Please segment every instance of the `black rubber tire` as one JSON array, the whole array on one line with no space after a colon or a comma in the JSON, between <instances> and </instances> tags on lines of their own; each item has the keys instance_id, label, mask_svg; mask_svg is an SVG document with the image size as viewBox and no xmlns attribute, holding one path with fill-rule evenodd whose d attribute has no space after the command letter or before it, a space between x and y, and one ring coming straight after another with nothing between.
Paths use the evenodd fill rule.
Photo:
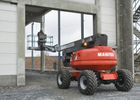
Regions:
<instances>
[{"instance_id":1,"label":"black rubber tire","mask_svg":"<svg viewBox=\"0 0 140 100\"><path fill-rule=\"evenodd\" d=\"M87 95L91 95L95 92L98 85L97 80L97 78L94 72L89 70L85 70L83 71L79 74L78 81L78 85L79 91L83 94ZM82 81L84 77L84 81L82 83ZM83 87L84 86L86 87Z\"/></svg>"},{"instance_id":2,"label":"black rubber tire","mask_svg":"<svg viewBox=\"0 0 140 100\"><path fill-rule=\"evenodd\" d=\"M131 72L125 69L121 69L123 70L119 70L117 71L118 77L115 83L115 87L120 91L127 91L131 90L131 89L133 86L133 78Z\"/></svg>"},{"instance_id":3,"label":"black rubber tire","mask_svg":"<svg viewBox=\"0 0 140 100\"><path fill-rule=\"evenodd\" d=\"M70 78L71 76L68 70L64 69L60 70L59 69L57 76L57 84L60 89L66 89L70 87L70 82L71 82Z\"/></svg>"}]
</instances>

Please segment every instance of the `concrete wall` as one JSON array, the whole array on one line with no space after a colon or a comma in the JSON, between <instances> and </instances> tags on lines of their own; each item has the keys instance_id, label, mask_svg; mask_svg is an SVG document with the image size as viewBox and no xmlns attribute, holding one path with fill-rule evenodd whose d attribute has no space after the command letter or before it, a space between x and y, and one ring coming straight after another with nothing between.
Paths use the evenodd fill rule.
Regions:
<instances>
[{"instance_id":1,"label":"concrete wall","mask_svg":"<svg viewBox=\"0 0 140 100\"><path fill-rule=\"evenodd\" d=\"M15 85L16 83L17 67L17 63L16 59L17 53L16 47L17 43L16 36L17 38L17 6L13 4L0 2L0 79L1 81L0 82L0 86L7 85ZM8 82L8 80L13 80L10 82ZM5 80L1 80L3 79Z\"/></svg>"},{"instance_id":2,"label":"concrete wall","mask_svg":"<svg viewBox=\"0 0 140 100\"><path fill-rule=\"evenodd\" d=\"M115 4L115 0L101 0L100 7L101 11L100 9L101 13L100 11L101 16L100 14L101 18L101 33L109 35L108 36L108 45L114 47L112 48L116 48L116 17Z\"/></svg>"},{"instance_id":3,"label":"concrete wall","mask_svg":"<svg viewBox=\"0 0 140 100\"><path fill-rule=\"evenodd\" d=\"M28 5L38 6L50 8L62 10L69 11L80 12L94 14L97 12L96 7L93 3L96 1L94 0L81 0L83 1L79 0L1 0L3 1L15 3L27 4Z\"/></svg>"},{"instance_id":4,"label":"concrete wall","mask_svg":"<svg viewBox=\"0 0 140 100\"><path fill-rule=\"evenodd\" d=\"M95 4L95 0L65 0L68 1L72 1L82 3L91 4Z\"/></svg>"}]
</instances>

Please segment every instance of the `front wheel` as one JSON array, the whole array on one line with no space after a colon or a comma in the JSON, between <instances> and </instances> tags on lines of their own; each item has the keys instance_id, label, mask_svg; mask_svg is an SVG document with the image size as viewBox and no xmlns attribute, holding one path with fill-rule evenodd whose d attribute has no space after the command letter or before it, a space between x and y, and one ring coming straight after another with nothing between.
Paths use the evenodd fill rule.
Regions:
<instances>
[{"instance_id":1,"label":"front wheel","mask_svg":"<svg viewBox=\"0 0 140 100\"><path fill-rule=\"evenodd\" d=\"M117 71L118 77L115 83L115 87L120 91L129 91L133 86L133 79L130 71L129 71L125 69L121 69L123 70L119 70Z\"/></svg>"},{"instance_id":2,"label":"front wheel","mask_svg":"<svg viewBox=\"0 0 140 100\"><path fill-rule=\"evenodd\" d=\"M95 92L98 85L97 80L97 78L94 72L89 70L84 70L86 71L82 71L79 75L78 80L78 87L81 93L87 95L91 95Z\"/></svg>"},{"instance_id":3,"label":"front wheel","mask_svg":"<svg viewBox=\"0 0 140 100\"><path fill-rule=\"evenodd\" d=\"M62 89L66 89L69 88L71 80L70 82L70 76L71 76L68 70L63 69L59 71L58 70L57 79L57 83L58 87Z\"/></svg>"}]
</instances>

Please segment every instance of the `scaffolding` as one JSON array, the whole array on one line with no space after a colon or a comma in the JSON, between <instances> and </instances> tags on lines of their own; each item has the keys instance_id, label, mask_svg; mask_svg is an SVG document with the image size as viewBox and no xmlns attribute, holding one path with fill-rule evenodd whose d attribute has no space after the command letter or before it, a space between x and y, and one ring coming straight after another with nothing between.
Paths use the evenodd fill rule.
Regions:
<instances>
[{"instance_id":1,"label":"scaffolding","mask_svg":"<svg viewBox=\"0 0 140 100\"><path fill-rule=\"evenodd\" d=\"M134 54L136 54L140 53L140 0L133 0L133 25L134 29L133 27L134 31L133 31L135 36L134 45Z\"/></svg>"},{"instance_id":2,"label":"scaffolding","mask_svg":"<svg viewBox=\"0 0 140 100\"><path fill-rule=\"evenodd\" d=\"M135 72L140 71L139 67L140 65L140 0L133 0L133 25L134 29L133 27L133 32L135 36L134 45L134 50L133 48L134 52L134 60Z\"/></svg>"}]
</instances>

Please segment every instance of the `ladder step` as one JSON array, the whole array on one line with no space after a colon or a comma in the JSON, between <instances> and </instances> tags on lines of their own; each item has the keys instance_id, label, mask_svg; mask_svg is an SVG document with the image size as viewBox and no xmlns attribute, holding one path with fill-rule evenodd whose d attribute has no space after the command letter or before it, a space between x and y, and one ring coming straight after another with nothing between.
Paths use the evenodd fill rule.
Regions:
<instances>
[{"instance_id":1,"label":"ladder step","mask_svg":"<svg viewBox=\"0 0 140 100\"><path fill-rule=\"evenodd\" d=\"M139 6L133 15L133 21L134 23L138 22L138 21L140 18L140 6Z\"/></svg>"},{"instance_id":2,"label":"ladder step","mask_svg":"<svg viewBox=\"0 0 140 100\"><path fill-rule=\"evenodd\" d=\"M135 27L133 27L134 32L132 33L136 35L135 36L139 38L140 40L140 31Z\"/></svg>"}]
</instances>

